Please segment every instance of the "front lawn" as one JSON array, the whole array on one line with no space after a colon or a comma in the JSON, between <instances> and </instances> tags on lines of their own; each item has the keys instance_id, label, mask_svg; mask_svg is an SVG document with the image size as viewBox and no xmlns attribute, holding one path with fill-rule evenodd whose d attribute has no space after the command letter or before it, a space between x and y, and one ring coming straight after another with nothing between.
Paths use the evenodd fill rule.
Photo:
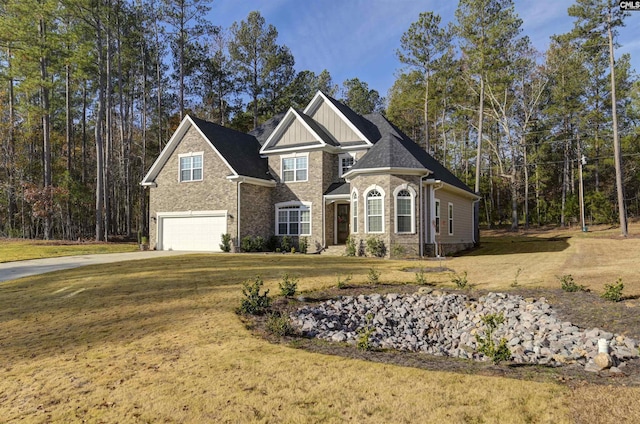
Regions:
<instances>
[{"instance_id":1,"label":"front lawn","mask_svg":"<svg viewBox=\"0 0 640 424\"><path fill-rule=\"evenodd\" d=\"M309 352L292 345L272 344L252 334L234 312L241 299L241 282L260 274L274 296L283 273L299 278L298 290L309 291L336 286L338 276L354 275L350 284L365 284L371 266L379 270L382 283L399 284L416 280L414 274L403 269L446 267L460 273L467 270L469 282L480 288L509 290L517 268L523 268L517 279L521 288L560 286L553 275L573 273L577 283L599 290L619 276L625 281L625 295L640 295L640 283L635 277L640 259L640 241L570 237L564 250L496 255L465 256L438 261L399 261L308 255L195 254L80 268L2 283L0 293L0 363L3 375L0 385L0 417L9 422L385 422L619 422L639 415L640 388L582 385L575 387L550 381L532 381L463 373L427 370ZM450 272L427 272L427 277L438 285L452 287ZM608 252L616 246L627 254Z\"/></svg>"},{"instance_id":2,"label":"front lawn","mask_svg":"<svg viewBox=\"0 0 640 424\"><path fill-rule=\"evenodd\" d=\"M53 241L13 239L0 238L0 262L6 262L53 257L92 254L129 252L137 250L138 246L133 243L105 243L85 242Z\"/></svg>"}]
</instances>

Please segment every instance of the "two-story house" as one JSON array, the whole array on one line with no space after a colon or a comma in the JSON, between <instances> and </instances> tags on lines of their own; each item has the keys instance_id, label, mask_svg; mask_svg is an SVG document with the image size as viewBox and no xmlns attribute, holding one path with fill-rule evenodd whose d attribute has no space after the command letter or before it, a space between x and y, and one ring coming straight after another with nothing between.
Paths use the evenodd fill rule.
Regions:
<instances>
[{"instance_id":1,"label":"two-story house","mask_svg":"<svg viewBox=\"0 0 640 424\"><path fill-rule=\"evenodd\" d=\"M306 237L311 250L316 251L328 246L344 244L350 234L358 243L374 236L383 241L389 253L395 252L410 256L431 255L468 248L476 242L474 203L480 198L457 178L380 114L361 115L319 91L303 111L291 109L248 134L242 133L188 116L182 122L141 183L150 188L150 240L153 248L161 249L218 251L222 233L230 234L236 247L246 235L263 237L278 236Z\"/></svg>"}]
</instances>

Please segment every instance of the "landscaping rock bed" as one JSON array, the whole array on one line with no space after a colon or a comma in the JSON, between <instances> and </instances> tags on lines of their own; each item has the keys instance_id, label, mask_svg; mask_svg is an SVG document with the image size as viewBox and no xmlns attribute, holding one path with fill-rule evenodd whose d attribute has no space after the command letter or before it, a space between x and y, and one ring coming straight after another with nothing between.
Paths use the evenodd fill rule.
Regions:
<instances>
[{"instance_id":1,"label":"landscaping rock bed","mask_svg":"<svg viewBox=\"0 0 640 424\"><path fill-rule=\"evenodd\" d=\"M357 343L358 338L363 329L371 329L370 342L377 348L429 353L433 355L482 360L487 359L478 352L477 334L484 338L485 330L481 317L496 313L504 315L504 323L499 326L494 334L497 339L504 337L507 341L514 363L551 365L556 366L571 363L577 363L597 371L593 366L593 358L598 354L598 339L607 339L614 369L625 366L625 361L638 358L638 340L595 328L586 330L560 319L544 297L536 299L501 293L489 293L475 300L469 299L465 294L432 292L408 294L373 294L341 297L327 301L315 306L306 306L291 313L292 324L305 335L335 342Z\"/></svg>"}]
</instances>

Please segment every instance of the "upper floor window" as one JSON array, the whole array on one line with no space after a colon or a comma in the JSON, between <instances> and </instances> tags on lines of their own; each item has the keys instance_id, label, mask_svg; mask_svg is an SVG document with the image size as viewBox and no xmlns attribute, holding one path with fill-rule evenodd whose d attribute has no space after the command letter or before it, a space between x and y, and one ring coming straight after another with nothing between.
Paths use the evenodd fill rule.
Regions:
<instances>
[{"instance_id":1,"label":"upper floor window","mask_svg":"<svg viewBox=\"0 0 640 424\"><path fill-rule=\"evenodd\" d=\"M339 176L342 177L355 163L355 156L349 153L344 153L346 154L340 154L339 157Z\"/></svg>"},{"instance_id":2,"label":"upper floor window","mask_svg":"<svg viewBox=\"0 0 640 424\"><path fill-rule=\"evenodd\" d=\"M190 153L179 155L179 168L180 182L199 181L203 179L203 153Z\"/></svg>"},{"instance_id":3,"label":"upper floor window","mask_svg":"<svg viewBox=\"0 0 640 424\"><path fill-rule=\"evenodd\" d=\"M396 233L414 233L414 209L413 205L414 201L414 197L412 193L409 189L401 189L395 193L396 201Z\"/></svg>"},{"instance_id":4,"label":"upper floor window","mask_svg":"<svg viewBox=\"0 0 640 424\"><path fill-rule=\"evenodd\" d=\"M366 231L369 233L380 233L384 232L384 227L383 223L384 219L384 213L383 194L378 189L374 188L369 191L365 194L366 202Z\"/></svg>"},{"instance_id":5,"label":"upper floor window","mask_svg":"<svg viewBox=\"0 0 640 424\"><path fill-rule=\"evenodd\" d=\"M303 156L289 157L282 157L282 178L284 182L292 182L307 181L308 177L308 155Z\"/></svg>"}]
</instances>

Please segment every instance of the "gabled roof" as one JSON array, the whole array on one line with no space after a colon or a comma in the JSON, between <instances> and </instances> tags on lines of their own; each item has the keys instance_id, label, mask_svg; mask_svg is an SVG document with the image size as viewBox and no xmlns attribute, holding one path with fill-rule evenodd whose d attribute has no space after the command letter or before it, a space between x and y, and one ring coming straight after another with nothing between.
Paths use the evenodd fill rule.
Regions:
<instances>
[{"instance_id":1,"label":"gabled roof","mask_svg":"<svg viewBox=\"0 0 640 424\"><path fill-rule=\"evenodd\" d=\"M304 113L310 115L324 102L328 104L333 109L337 116L345 122L355 133L359 137L366 143L369 145L373 144L374 140L380 137L380 135L375 127L368 122L361 116L345 105L319 91L318 91L314 97L304 110Z\"/></svg>"},{"instance_id":2,"label":"gabled roof","mask_svg":"<svg viewBox=\"0 0 640 424\"><path fill-rule=\"evenodd\" d=\"M465 191L475 196L472 190L428 153L380 114L371 114L364 117L378 128L382 136L369 150L344 176L348 177L368 170L383 169L397 169L430 171L429 177L440 181Z\"/></svg>"},{"instance_id":3,"label":"gabled roof","mask_svg":"<svg viewBox=\"0 0 640 424\"><path fill-rule=\"evenodd\" d=\"M187 115L180 124L167 144L142 181L141 185L152 185L155 179L175 150L184 136L190 128L194 127L209 144L223 162L227 165L231 176L244 176L269 181L274 180L269 173L267 160L260 157L259 152L260 144L254 136L247 134Z\"/></svg>"},{"instance_id":4,"label":"gabled roof","mask_svg":"<svg viewBox=\"0 0 640 424\"><path fill-rule=\"evenodd\" d=\"M304 147L317 145L324 146L328 145L337 146L334 141L319 124L303 112L302 112L291 107L264 142L260 151L261 153L272 152L284 149L289 149L293 147ZM315 140L315 142L306 142L295 145L288 145L285 147L278 146L278 142L287 131L290 125L296 121L300 122L304 128L308 131Z\"/></svg>"},{"instance_id":5,"label":"gabled roof","mask_svg":"<svg viewBox=\"0 0 640 424\"><path fill-rule=\"evenodd\" d=\"M276 115L257 127L253 130L247 133L254 136L262 146L268 138L278 125L285 115L285 111Z\"/></svg>"}]
</instances>

